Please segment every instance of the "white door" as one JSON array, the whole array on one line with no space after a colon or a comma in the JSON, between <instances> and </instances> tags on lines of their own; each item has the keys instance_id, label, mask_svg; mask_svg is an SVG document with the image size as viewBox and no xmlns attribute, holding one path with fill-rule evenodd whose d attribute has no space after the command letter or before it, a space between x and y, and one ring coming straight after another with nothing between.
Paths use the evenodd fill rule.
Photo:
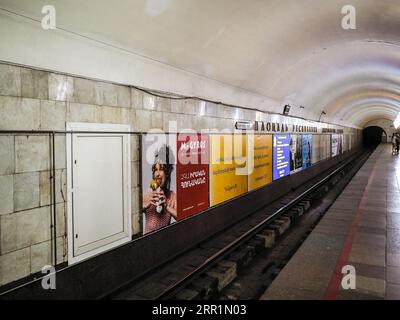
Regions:
<instances>
[{"instance_id":1,"label":"white door","mask_svg":"<svg viewBox=\"0 0 400 320\"><path fill-rule=\"evenodd\" d=\"M130 127L125 125L116 125L69 123L66 130L74 133L67 134L68 182L68 240L69 263L73 263L110 249L131 240L130 187L130 135L123 132L130 131Z\"/></svg>"}]
</instances>

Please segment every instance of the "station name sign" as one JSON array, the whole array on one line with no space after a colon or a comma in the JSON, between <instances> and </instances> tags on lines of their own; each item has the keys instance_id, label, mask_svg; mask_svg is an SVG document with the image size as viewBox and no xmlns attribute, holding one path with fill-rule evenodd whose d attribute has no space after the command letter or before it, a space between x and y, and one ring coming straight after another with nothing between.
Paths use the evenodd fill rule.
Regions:
<instances>
[{"instance_id":1,"label":"station name sign","mask_svg":"<svg viewBox=\"0 0 400 320\"><path fill-rule=\"evenodd\" d=\"M322 128L322 133L342 133L344 132L343 129L327 128Z\"/></svg>"},{"instance_id":2,"label":"station name sign","mask_svg":"<svg viewBox=\"0 0 400 320\"><path fill-rule=\"evenodd\" d=\"M250 122L252 121L237 121L235 124L235 128L238 130L249 130L259 132L285 133L291 132L296 133L318 133L318 127L314 126L299 125L295 124L290 124L278 122L258 121ZM322 128L320 132L327 134L330 133L344 133L343 129L329 128Z\"/></svg>"},{"instance_id":3,"label":"station name sign","mask_svg":"<svg viewBox=\"0 0 400 320\"><path fill-rule=\"evenodd\" d=\"M281 133L292 132L315 133L317 132L318 128L314 126L297 125L277 122L255 121L254 122L246 121L239 121L235 123L235 128L238 130L252 130L262 132L277 132Z\"/></svg>"}]
</instances>

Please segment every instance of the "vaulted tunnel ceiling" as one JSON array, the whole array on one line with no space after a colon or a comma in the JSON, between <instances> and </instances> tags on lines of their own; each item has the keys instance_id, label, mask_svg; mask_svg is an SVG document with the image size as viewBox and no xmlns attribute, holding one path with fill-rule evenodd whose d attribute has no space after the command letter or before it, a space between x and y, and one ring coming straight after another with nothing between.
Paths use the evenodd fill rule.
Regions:
<instances>
[{"instance_id":1,"label":"vaulted tunnel ceiling","mask_svg":"<svg viewBox=\"0 0 400 320\"><path fill-rule=\"evenodd\" d=\"M289 102L293 107L290 114L303 117L362 127L371 120L381 118L393 120L400 112L400 4L398 0L301 0L201 0L121 0L117 1L95 0L52 0L51 4L57 8L57 26L69 31L128 51L199 76L217 81L279 102L268 107L269 111L282 112L282 105ZM0 8L41 21L42 16L38 7L48 4L48 0L0 0ZM343 15L340 11L344 5L353 5L356 10L356 30L344 30L341 26Z\"/></svg>"}]
</instances>

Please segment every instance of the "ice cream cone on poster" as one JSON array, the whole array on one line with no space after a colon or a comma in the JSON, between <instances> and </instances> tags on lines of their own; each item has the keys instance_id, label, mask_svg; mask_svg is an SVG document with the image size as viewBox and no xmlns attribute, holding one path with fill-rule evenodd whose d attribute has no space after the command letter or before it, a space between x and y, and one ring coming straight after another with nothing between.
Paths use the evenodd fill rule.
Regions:
<instances>
[{"instance_id":1,"label":"ice cream cone on poster","mask_svg":"<svg viewBox=\"0 0 400 320\"><path fill-rule=\"evenodd\" d=\"M150 183L150 188L154 191L161 192L161 187L159 186L159 182L161 182L161 179L155 179L157 180L152 179ZM163 209L162 205L157 204L156 209L157 213L161 213L162 209Z\"/></svg>"}]
</instances>

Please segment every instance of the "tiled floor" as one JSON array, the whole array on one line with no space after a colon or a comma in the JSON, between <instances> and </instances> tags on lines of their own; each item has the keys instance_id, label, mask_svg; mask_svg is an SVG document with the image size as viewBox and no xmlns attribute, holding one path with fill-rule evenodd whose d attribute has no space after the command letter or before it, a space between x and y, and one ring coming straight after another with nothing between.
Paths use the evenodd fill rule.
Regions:
<instances>
[{"instance_id":1,"label":"tiled floor","mask_svg":"<svg viewBox=\"0 0 400 320\"><path fill-rule=\"evenodd\" d=\"M317 226L260 299L400 299L400 156L391 156L391 145L380 145L334 203ZM355 289L344 289L342 284L351 283L348 274L341 268L345 266L353 266L355 271Z\"/></svg>"}]
</instances>

